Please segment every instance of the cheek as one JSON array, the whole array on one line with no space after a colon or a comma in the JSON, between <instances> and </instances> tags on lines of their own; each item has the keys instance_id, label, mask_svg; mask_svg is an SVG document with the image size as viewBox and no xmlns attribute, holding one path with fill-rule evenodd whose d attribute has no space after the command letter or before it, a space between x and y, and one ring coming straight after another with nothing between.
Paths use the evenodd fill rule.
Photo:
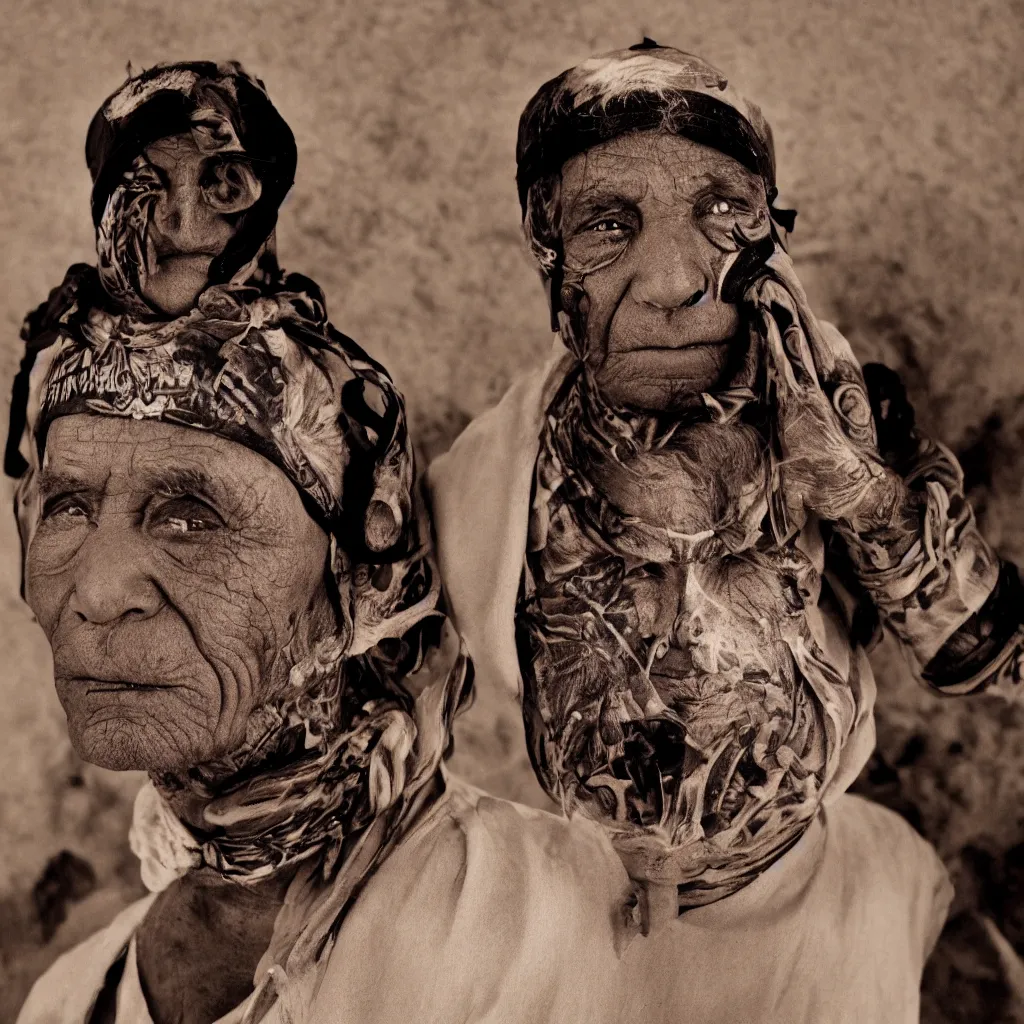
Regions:
<instances>
[{"instance_id":1,"label":"cheek","mask_svg":"<svg viewBox=\"0 0 1024 1024\"><path fill-rule=\"evenodd\" d=\"M248 666L247 675L260 675L268 660L268 652L275 644L278 631L274 613L274 587L267 583L255 558L248 558L246 550L230 545L210 544L194 549L161 551L154 565L156 578L176 609L188 624L202 653L216 665L224 661L236 667L240 662Z\"/></svg>"},{"instance_id":2,"label":"cheek","mask_svg":"<svg viewBox=\"0 0 1024 1024\"><path fill-rule=\"evenodd\" d=\"M44 525L39 527L28 549L25 564L26 601L48 638L52 638L62 609L66 604L73 588L73 575L71 570L74 556L86 535L86 529L77 529L54 531Z\"/></svg>"},{"instance_id":3,"label":"cheek","mask_svg":"<svg viewBox=\"0 0 1024 1024\"><path fill-rule=\"evenodd\" d=\"M602 365L607 355L610 335L616 312L629 289L631 273L627 260L621 259L613 264L580 279L575 290L577 333L585 339L587 363L594 371Z\"/></svg>"},{"instance_id":4,"label":"cheek","mask_svg":"<svg viewBox=\"0 0 1024 1024\"><path fill-rule=\"evenodd\" d=\"M265 548L240 542L227 546L210 546L185 558L165 556L161 577L172 600L189 625L203 654L216 667L225 666L236 676L243 674L251 680L256 703L279 684L288 667L283 658L299 623L323 589L322 580L326 553L306 548Z\"/></svg>"}]
</instances>

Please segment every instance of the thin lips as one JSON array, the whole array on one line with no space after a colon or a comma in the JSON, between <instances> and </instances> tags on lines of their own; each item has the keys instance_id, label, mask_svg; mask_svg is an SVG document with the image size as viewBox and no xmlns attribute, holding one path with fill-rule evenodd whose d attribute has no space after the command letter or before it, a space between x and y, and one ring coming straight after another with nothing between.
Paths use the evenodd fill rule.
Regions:
<instances>
[{"instance_id":1,"label":"thin lips","mask_svg":"<svg viewBox=\"0 0 1024 1024\"><path fill-rule=\"evenodd\" d=\"M169 688L168 684L148 682L141 682L136 678L101 676L77 672L62 672L57 673L59 677L68 682L83 685L89 690L95 692L129 689L158 689Z\"/></svg>"},{"instance_id":2,"label":"thin lips","mask_svg":"<svg viewBox=\"0 0 1024 1024\"><path fill-rule=\"evenodd\" d=\"M155 248L156 260L158 264L174 259L179 258L211 259L219 253L203 250L182 251L174 247L165 246Z\"/></svg>"},{"instance_id":3,"label":"thin lips","mask_svg":"<svg viewBox=\"0 0 1024 1024\"><path fill-rule=\"evenodd\" d=\"M632 348L624 348L612 350L608 354L623 354L641 352L686 352L694 349L727 347L731 343L731 339L723 341L705 341L676 345L671 344L657 345L644 345Z\"/></svg>"},{"instance_id":4,"label":"thin lips","mask_svg":"<svg viewBox=\"0 0 1024 1024\"><path fill-rule=\"evenodd\" d=\"M220 251L194 250L183 251L163 237L158 235L151 228L149 238L151 250L157 264L173 259L183 257L206 258L212 258L218 255Z\"/></svg>"}]
</instances>

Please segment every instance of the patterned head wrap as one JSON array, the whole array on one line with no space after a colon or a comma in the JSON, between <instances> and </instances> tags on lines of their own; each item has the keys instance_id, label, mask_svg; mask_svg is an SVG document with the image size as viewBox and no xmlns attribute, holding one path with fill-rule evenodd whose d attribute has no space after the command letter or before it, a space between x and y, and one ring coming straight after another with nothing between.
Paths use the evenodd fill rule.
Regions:
<instances>
[{"instance_id":1,"label":"patterned head wrap","mask_svg":"<svg viewBox=\"0 0 1024 1024\"><path fill-rule=\"evenodd\" d=\"M131 75L102 105L93 118L87 135L86 158L93 182L91 209L96 231L97 265L75 264L68 268L63 282L26 319L20 332L27 348L14 385L4 471L10 476L19 477L28 467L18 449L24 431L30 373L37 352L54 342L64 317L75 323L92 310L107 310L114 318L128 312L136 322L163 319L144 297L147 238L161 179L143 155L149 145L168 136L189 133L202 154L235 159L236 172L247 178L257 201L241 215L234 235L222 253L212 261L208 274L209 284L225 286L229 294L242 295L237 289L248 285L262 292L281 290L283 277L275 256L273 235L279 207L294 181L296 154L293 133L271 102L262 83L236 63L188 62L158 65L135 76Z\"/></svg>"},{"instance_id":2,"label":"patterned head wrap","mask_svg":"<svg viewBox=\"0 0 1024 1024\"><path fill-rule=\"evenodd\" d=\"M299 867L256 981L259 993L246 1019L259 1019L268 1000L324 957L341 916L369 871L384 857L441 785L439 768L450 747L453 717L472 686L471 666L439 606L439 581L430 555L427 519L419 494L403 399L384 368L328 322L323 295L315 283L263 260L267 239L251 235L227 262L241 267L229 280L207 286L190 312L172 320L138 316L137 278L103 266L106 239L132 237L140 197L133 190L129 154L161 131L150 120L159 98L213 139L234 139L264 162L263 198L284 196L294 168L294 148L286 126L257 124L272 108L261 89L237 67L189 64L155 70L131 81L105 105L90 131L99 229L100 272L79 265L27 321L22 333L29 347L14 394L5 469L17 478L16 513L25 550L41 516L38 482L49 425L59 416L79 414L158 420L216 434L255 450L281 469L298 490L310 514L327 533L337 628L291 669L288 685L250 715L244 745L216 763L196 765L185 775L155 775L139 795L131 838L148 887L157 891L190 869L203 865L244 884L287 866ZM187 828L170 810L169 795L201 808L204 829ZM277 207L258 211L262 232L273 226ZM271 136L286 140L280 153L264 148ZM106 170L114 161L124 173L116 182Z\"/></svg>"}]
</instances>

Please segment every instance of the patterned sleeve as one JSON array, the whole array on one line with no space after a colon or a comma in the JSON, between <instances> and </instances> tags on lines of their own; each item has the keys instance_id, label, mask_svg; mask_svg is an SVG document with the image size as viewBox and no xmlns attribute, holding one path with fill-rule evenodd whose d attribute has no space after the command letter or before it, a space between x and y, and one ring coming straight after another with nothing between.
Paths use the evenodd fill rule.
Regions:
<instances>
[{"instance_id":1,"label":"patterned sleeve","mask_svg":"<svg viewBox=\"0 0 1024 1024\"><path fill-rule=\"evenodd\" d=\"M913 412L898 376L880 364L868 364L864 373L877 425L880 451L888 464L904 479L908 501L899 521L882 530L862 534L839 528L855 576L885 625L901 642L918 677L932 689L947 695L963 695L993 688L1015 696L1024 671L1024 590L1016 566L998 556L982 537L964 492L963 473L954 455L943 445L923 436L915 429Z\"/></svg>"}]
</instances>

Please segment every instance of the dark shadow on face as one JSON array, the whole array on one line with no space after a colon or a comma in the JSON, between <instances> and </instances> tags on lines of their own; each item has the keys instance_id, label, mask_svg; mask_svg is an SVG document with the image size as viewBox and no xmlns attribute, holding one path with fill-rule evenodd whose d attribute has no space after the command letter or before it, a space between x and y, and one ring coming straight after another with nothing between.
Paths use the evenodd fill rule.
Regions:
<instances>
[{"instance_id":1,"label":"dark shadow on face","mask_svg":"<svg viewBox=\"0 0 1024 1024\"><path fill-rule=\"evenodd\" d=\"M257 201L261 191L259 182L245 161L234 155L210 156L201 152L189 133L161 139L146 149L144 156L160 177L161 187L153 207L147 234L145 297L152 305L169 315L180 315L188 311L206 285L212 260L221 254L237 231L240 215Z\"/></svg>"},{"instance_id":2,"label":"dark shadow on face","mask_svg":"<svg viewBox=\"0 0 1024 1024\"><path fill-rule=\"evenodd\" d=\"M669 412L687 397L727 383L728 371L736 365L734 338L744 345L737 308L720 300L720 287L730 256L746 243L763 237L769 230L767 199L761 179L724 154L679 136L649 132L626 135L596 147L567 162L562 171L562 227L566 281L585 293L587 362L604 397L614 405Z\"/></svg>"},{"instance_id":3,"label":"dark shadow on face","mask_svg":"<svg viewBox=\"0 0 1024 1024\"><path fill-rule=\"evenodd\" d=\"M329 544L325 533L306 513L297 489L275 465L241 445L195 429L155 422L76 414L55 420L49 431L40 483L41 519L29 545L26 570L27 598L51 644L58 695L66 712L73 745L84 759L108 768L180 772L233 751L242 743L250 713L285 686L289 669L334 622L323 579Z\"/></svg>"}]
</instances>

